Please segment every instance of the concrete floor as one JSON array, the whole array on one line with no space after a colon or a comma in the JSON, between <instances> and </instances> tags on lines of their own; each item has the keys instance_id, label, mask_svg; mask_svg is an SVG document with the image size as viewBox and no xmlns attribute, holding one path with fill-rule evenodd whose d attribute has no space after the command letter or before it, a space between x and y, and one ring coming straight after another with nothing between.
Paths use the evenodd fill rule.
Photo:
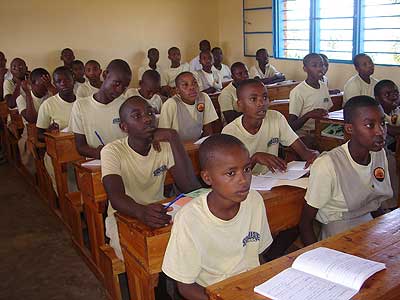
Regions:
<instances>
[{"instance_id":1,"label":"concrete floor","mask_svg":"<svg viewBox=\"0 0 400 300\"><path fill-rule=\"evenodd\" d=\"M48 207L36 194L15 169L6 164L0 166L0 236L1 240L0 253L0 299L9 300L20 299L61 300L65 299L72 300L76 299L99 300L107 299L103 288L101 284L89 269L73 247L68 233L60 222L50 211Z\"/></svg>"}]
</instances>

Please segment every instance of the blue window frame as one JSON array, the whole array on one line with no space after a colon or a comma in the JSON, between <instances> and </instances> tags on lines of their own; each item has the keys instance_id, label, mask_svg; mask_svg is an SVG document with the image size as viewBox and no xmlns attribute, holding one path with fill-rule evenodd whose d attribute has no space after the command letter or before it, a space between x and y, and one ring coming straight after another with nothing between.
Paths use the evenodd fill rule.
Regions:
<instances>
[{"instance_id":1,"label":"blue window frame","mask_svg":"<svg viewBox=\"0 0 400 300\"><path fill-rule=\"evenodd\" d=\"M358 53L364 52L371 56L376 64L391 65L400 65L400 0L274 0L273 4L274 16L274 54L275 58L292 59L300 59L310 52L325 53L332 61L341 62L351 62L352 58Z\"/></svg>"}]
</instances>

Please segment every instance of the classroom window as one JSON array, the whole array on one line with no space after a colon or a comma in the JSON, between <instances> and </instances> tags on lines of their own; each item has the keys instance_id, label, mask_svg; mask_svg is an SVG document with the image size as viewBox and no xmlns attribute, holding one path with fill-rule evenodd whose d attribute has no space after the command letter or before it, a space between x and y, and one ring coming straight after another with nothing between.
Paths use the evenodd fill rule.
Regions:
<instances>
[{"instance_id":1,"label":"classroom window","mask_svg":"<svg viewBox=\"0 0 400 300\"><path fill-rule=\"evenodd\" d=\"M378 64L400 65L400 0L274 0L274 55L278 58L302 59L309 52L325 53L332 61L348 62L358 53L365 52L373 58L374 62Z\"/></svg>"}]
</instances>

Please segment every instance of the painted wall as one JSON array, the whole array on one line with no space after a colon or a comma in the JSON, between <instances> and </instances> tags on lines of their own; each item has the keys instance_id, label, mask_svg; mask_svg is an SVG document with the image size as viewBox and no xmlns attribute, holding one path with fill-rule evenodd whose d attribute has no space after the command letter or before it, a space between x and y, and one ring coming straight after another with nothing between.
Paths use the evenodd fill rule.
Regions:
<instances>
[{"instance_id":1,"label":"painted wall","mask_svg":"<svg viewBox=\"0 0 400 300\"><path fill-rule=\"evenodd\" d=\"M214 6L214 0L148 0L144 1L136 0L117 0L112 2L103 0L71 0L65 1L43 0L31 0L27 1L0 1L0 31L1 43L0 50L4 52L10 64L13 57L21 57L25 59L30 69L43 66L51 70L62 63L59 59L61 48L70 47L74 49L76 57L84 61L96 58L104 69L108 62L115 58L122 58L128 61L134 68L134 82L138 81L136 75L138 66L146 63L146 50L151 47L157 47L160 51L160 66L167 66L169 62L167 58L167 51L170 46L177 46L181 48L183 61L190 60L198 53L198 43L201 39L208 38L214 45L218 39L218 27L215 23L218 17L218 11L204 8Z\"/></svg>"}]
</instances>

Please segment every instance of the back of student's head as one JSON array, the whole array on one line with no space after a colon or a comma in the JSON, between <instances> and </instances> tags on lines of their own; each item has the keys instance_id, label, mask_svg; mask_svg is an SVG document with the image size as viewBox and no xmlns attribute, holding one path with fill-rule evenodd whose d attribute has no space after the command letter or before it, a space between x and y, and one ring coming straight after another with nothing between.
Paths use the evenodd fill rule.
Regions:
<instances>
[{"instance_id":1,"label":"back of student's head","mask_svg":"<svg viewBox=\"0 0 400 300\"><path fill-rule=\"evenodd\" d=\"M41 79L42 75L43 76L49 75L49 72L43 68L37 68L33 70L32 70L29 76L29 79L33 82L35 82Z\"/></svg>"},{"instance_id":2,"label":"back of student's head","mask_svg":"<svg viewBox=\"0 0 400 300\"><path fill-rule=\"evenodd\" d=\"M248 79L241 81L238 86L236 91L237 93L238 98L241 98L241 95L244 90L248 87L254 85L263 85L263 83L258 79Z\"/></svg>"},{"instance_id":3,"label":"back of student's head","mask_svg":"<svg viewBox=\"0 0 400 300\"><path fill-rule=\"evenodd\" d=\"M317 57L321 59L322 61L322 58L320 54L314 53L310 53L306 55L303 59L303 66L308 66L310 62L312 59Z\"/></svg>"},{"instance_id":4,"label":"back of student's head","mask_svg":"<svg viewBox=\"0 0 400 300\"><path fill-rule=\"evenodd\" d=\"M142 81L146 81L159 82L161 78L159 73L157 71L153 70L146 70L143 74L141 79Z\"/></svg>"},{"instance_id":5,"label":"back of student's head","mask_svg":"<svg viewBox=\"0 0 400 300\"><path fill-rule=\"evenodd\" d=\"M377 97L380 95L382 89L386 87L393 87L397 85L392 81L387 79L383 80L382 80L377 83L374 88L374 96Z\"/></svg>"},{"instance_id":6,"label":"back of student's head","mask_svg":"<svg viewBox=\"0 0 400 300\"><path fill-rule=\"evenodd\" d=\"M233 148L234 147L238 147L242 148L246 151L248 151L244 144L237 138L231 135L225 134L216 134L209 137L200 145L199 150L199 158L201 171L207 168L209 163L214 162L218 153L219 157L223 157L225 151Z\"/></svg>"},{"instance_id":7,"label":"back of student's head","mask_svg":"<svg viewBox=\"0 0 400 300\"><path fill-rule=\"evenodd\" d=\"M106 69L109 72L116 72L125 74L129 76L133 75L132 74L131 68L127 62L121 59L113 59L108 65Z\"/></svg>"},{"instance_id":8,"label":"back of student's head","mask_svg":"<svg viewBox=\"0 0 400 300\"><path fill-rule=\"evenodd\" d=\"M357 112L360 108L371 107L379 107L380 105L378 101L373 98L369 96L363 95L359 96L356 96L349 99L346 103L343 110L344 118L345 123L352 123L355 116L356 116Z\"/></svg>"},{"instance_id":9,"label":"back of student's head","mask_svg":"<svg viewBox=\"0 0 400 300\"><path fill-rule=\"evenodd\" d=\"M358 54L355 56L354 56L353 60L353 64L356 68L357 67L359 66L359 62L360 58L365 57L370 57L366 54L364 53L360 53Z\"/></svg>"},{"instance_id":10,"label":"back of student's head","mask_svg":"<svg viewBox=\"0 0 400 300\"><path fill-rule=\"evenodd\" d=\"M70 68L69 68L65 66L60 66L58 67L54 70L52 75L54 80L54 77L57 75L63 74L69 77L73 78L73 74Z\"/></svg>"}]
</instances>

